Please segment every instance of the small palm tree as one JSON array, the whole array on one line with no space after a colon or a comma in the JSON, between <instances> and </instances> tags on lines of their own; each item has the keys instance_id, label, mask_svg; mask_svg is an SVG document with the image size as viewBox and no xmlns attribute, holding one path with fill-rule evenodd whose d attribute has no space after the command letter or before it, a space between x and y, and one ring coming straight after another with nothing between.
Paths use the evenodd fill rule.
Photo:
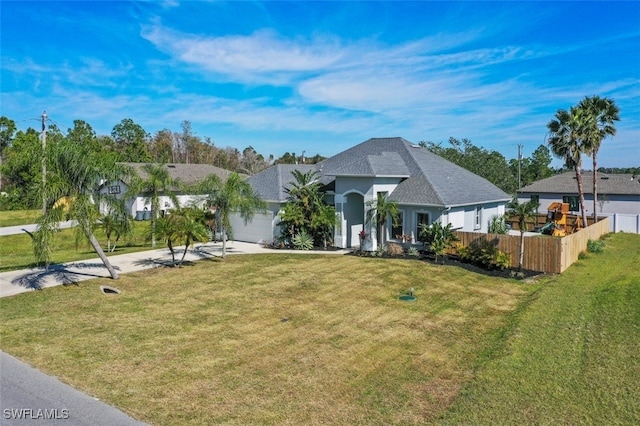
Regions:
<instances>
[{"instance_id":1,"label":"small palm tree","mask_svg":"<svg viewBox=\"0 0 640 426\"><path fill-rule=\"evenodd\" d=\"M198 189L200 194L207 194L207 203L211 206L215 206L219 219L222 237L222 258L226 257L226 246L227 234L232 234L232 227L230 221L230 217L232 213L239 213L246 223L252 219L256 212L262 211L266 208L266 204L255 192L249 183L237 173L232 173L223 184L218 177L214 175L209 176L199 185Z\"/></svg>"},{"instance_id":2,"label":"small palm tree","mask_svg":"<svg viewBox=\"0 0 640 426\"><path fill-rule=\"evenodd\" d=\"M117 243L122 236L132 236L131 222L128 217L128 215L119 215L111 212L101 217L100 222L100 226L103 230L107 239L107 250L111 252L115 251ZM112 235L115 237L112 248Z\"/></svg>"},{"instance_id":3,"label":"small palm tree","mask_svg":"<svg viewBox=\"0 0 640 426\"><path fill-rule=\"evenodd\" d=\"M131 183L126 197L135 196L141 192L147 194L145 198L151 205L151 246L155 248L156 244L156 232L155 230L160 208L160 195L164 194L170 197L175 206L179 208L179 202L174 192L176 187L180 186L180 182L176 179L172 178L166 165L162 164L148 164L143 165L142 169L144 176L135 176L131 179Z\"/></svg>"},{"instance_id":4,"label":"small palm tree","mask_svg":"<svg viewBox=\"0 0 640 426\"><path fill-rule=\"evenodd\" d=\"M385 241L385 226L389 217L390 217L394 226L397 226L400 214L400 211L397 203L389 201L386 193L378 193L375 201L371 201L367 203L368 208L366 215L366 221L376 226L376 229L380 236L380 245L384 245Z\"/></svg>"},{"instance_id":5,"label":"small palm tree","mask_svg":"<svg viewBox=\"0 0 640 426\"><path fill-rule=\"evenodd\" d=\"M519 262L519 269L522 270L524 255L524 233L526 232L527 224L535 222L535 214L540 203L533 201L526 202L521 204L515 196L511 201L506 204L508 211L504 214L508 218L518 218L518 222L520 231L520 239Z\"/></svg>"},{"instance_id":6,"label":"small palm tree","mask_svg":"<svg viewBox=\"0 0 640 426\"><path fill-rule=\"evenodd\" d=\"M172 216L176 216L177 225L176 234L178 238L184 239L185 243L185 248L182 256L178 264L179 268L182 264L189 248L195 241L204 242L208 242L208 231L204 221L204 212L196 207L191 207L189 208L180 209L172 214Z\"/></svg>"},{"instance_id":7,"label":"small palm tree","mask_svg":"<svg viewBox=\"0 0 640 426\"><path fill-rule=\"evenodd\" d=\"M586 97L577 105L586 113L586 127L584 138L584 149L587 154L591 155L593 162L593 209L594 221L597 221L597 206L598 202L597 189L597 154L604 139L608 136L613 136L616 134L615 121L619 121L619 109L613 100L608 98L602 98L598 96Z\"/></svg>"}]
</instances>

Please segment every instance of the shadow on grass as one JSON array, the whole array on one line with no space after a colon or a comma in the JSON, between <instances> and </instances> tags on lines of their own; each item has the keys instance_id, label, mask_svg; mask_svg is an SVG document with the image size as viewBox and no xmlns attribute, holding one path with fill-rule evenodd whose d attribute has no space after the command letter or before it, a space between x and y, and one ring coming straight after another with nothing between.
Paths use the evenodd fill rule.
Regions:
<instances>
[{"instance_id":1,"label":"shadow on grass","mask_svg":"<svg viewBox=\"0 0 640 426\"><path fill-rule=\"evenodd\" d=\"M102 278L105 276L87 272L82 272L82 270L87 270L95 268L107 268L101 263L73 263L69 264L58 264L52 265L47 268L28 272L13 279L12 283L28 289L38 290L44 288L47 281L52 280L59 284L66 285L76 284L84 279L97 278ZM118 271L119 267L113 267Z\"/></svg>"}]
</instances>

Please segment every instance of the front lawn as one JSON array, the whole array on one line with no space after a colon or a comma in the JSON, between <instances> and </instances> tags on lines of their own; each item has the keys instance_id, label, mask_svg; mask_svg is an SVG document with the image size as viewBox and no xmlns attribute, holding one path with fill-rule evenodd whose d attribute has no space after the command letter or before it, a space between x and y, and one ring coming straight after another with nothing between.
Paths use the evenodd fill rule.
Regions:
<instances>
[{"instance_id":1,"label":"front lawn","mask_svg":"<svg viewBox=\"0 0 640 426\"><path fill-rule=\"evenodd\" d=\"M36 223L38 219L42 216L42 210L9 210L7 211L0 211L0 227L5 227L32 224Z\"/></svg>"},{"instance_id":2,"label":"front lawn","mask_svg":"<svg viewBox=\"0 0 640 426\"><path fill-rule=\"evenodd\" d=\"M101 279L0 299L0 346L6 351L84 391L121 408L134 417L156 425L193 424L331 424L338 425L409 424L640 424L640 268L640 235L618 234L607 237L603 254L588 254L562 274L533 283L491 277L450 266L437 266L414 260L283 254L248 255L208 260L180 269L159 269L121 276L120 281ZM107 284L121 288L121 295L103 295L97 287ZM418 298L414 303L397 300L412 286Z\"/></svg>"},{"instance_id":3,"label":"front lawn","mask_svg":"<svg viewBox=\"0 0 640 426\"><path fill-rule=\"evenodd\" d=\"M136 418L158 425L193 424L421 424L434 420L451 404L482 358L494 352L513 312L538 286L485 276L454 267L435 266L417 261L363 258L344 256L264 254L203 261L181 269L161 269L125 275L117 282L101 279L0 299L0 332L2 349L86 392L119 407ZM101 294L98 286L115 284L123 293L117 296ZM418 298L416 302L403 302L397 298L413 287Z\"/></svg>"}]
</instances>

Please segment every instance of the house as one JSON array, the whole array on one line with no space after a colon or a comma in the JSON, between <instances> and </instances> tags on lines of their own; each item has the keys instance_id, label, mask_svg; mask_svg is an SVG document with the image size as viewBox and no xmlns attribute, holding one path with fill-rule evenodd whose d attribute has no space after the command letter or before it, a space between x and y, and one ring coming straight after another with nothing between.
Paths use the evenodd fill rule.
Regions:
<instances>
[{"instance_id":1,"label":"house","mask_svg":"<svg viewBox=\"0 0 640 426\"><path fill-rule=\"evenodd\" d=\"M254 189L269 205L269 212L256 216L253 221L244 226L237 221L234 227L234 239L256 242L273 240L279 235L278 214L287 199L284 189L293 179L291 172L295 169L305 172L314 170L318 172L327 192L327 202L335 207L338 221L335 231L334 240L336 246L346 248L360 245L359 233L363 230L368 234L368 244L375 249L378 242L375 227L365 223L366 212L379 193L387 194L389 200L398 203L401 214L397 227L390 222L384 230L387 242L407 234L414 243L418 237L420 226L438 221L445 225L450 223L456 230L486 232L491 216L504 214L506 202L512 198L488 181L400 137L389 138L372 138L315 165L277 165L248 178Z\"/></svg>"},{"instance_id":2,"label":"house","mask_svg":"<svg viewBox=\"0 0 640 426\"><path fill-rule=\"evenodd\" d=\"M629 174L612 174L598 173L598 199L596 212L598 216L612 216L611 230L640 233L640 177ZM567 172L537 181L520 189L517 194L520 202L536 200L540 203L540 209L544 210L553 202L560 202L569 203L571 213L580 214L580 206L578 189L576 177L574 172ZM585 201L585 214L592 217L594 208L593 201L593 173L588 171L582 173L582 182Z\"/></svg>"},{"instance_id":3,"label":"house","mask_svg":"<svg viewBox=\"0 0 640 426\"><path fill-rule=\"evenodd\" d=\"M216 175L224 182L232 172L212 165L204 164L171 164L164 165L172 179L177 180L182 184L193 184L212 174ZM125 200L125 206L128 212L137 220L150 219L151 203L150 194L142 192L133 197ZM101 193L107 193L115 196L120 199L126 196L129 186L126 178L117 182L111 182L103 184L100 190ZM191 204L201 202L202 197L194 194L189 194L184 192L179 188L173 188L176 196L179 202L180 206L187 206ZM171 199L168 195L160 195L159 199L160 213L162 216L165 211L176 207ZM142 179L146 179L147 175L144 170L144 166L149 163L122 163L129 167ZM101 212L105 213L106 207L101 207Z\"/></svg>"}]
</instances>

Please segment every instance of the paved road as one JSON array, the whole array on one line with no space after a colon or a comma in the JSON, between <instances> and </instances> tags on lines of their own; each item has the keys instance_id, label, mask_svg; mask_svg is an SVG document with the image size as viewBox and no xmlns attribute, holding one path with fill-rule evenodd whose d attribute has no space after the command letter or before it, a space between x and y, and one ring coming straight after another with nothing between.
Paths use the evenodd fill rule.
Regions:
<instances>
[{"instance_id":1,"label":"paved road","mask_svg":"<svg viewBox=\"0 0 640 426\"><path fill-rule=\"evenodd\" d=\"M36 425L93 426L109 425L132 426L146 424L135 420L116 408L76 390L53 377L47 375L19 360L3 352L0 352L0 425Z\"/></svg>"}]
</instances>

